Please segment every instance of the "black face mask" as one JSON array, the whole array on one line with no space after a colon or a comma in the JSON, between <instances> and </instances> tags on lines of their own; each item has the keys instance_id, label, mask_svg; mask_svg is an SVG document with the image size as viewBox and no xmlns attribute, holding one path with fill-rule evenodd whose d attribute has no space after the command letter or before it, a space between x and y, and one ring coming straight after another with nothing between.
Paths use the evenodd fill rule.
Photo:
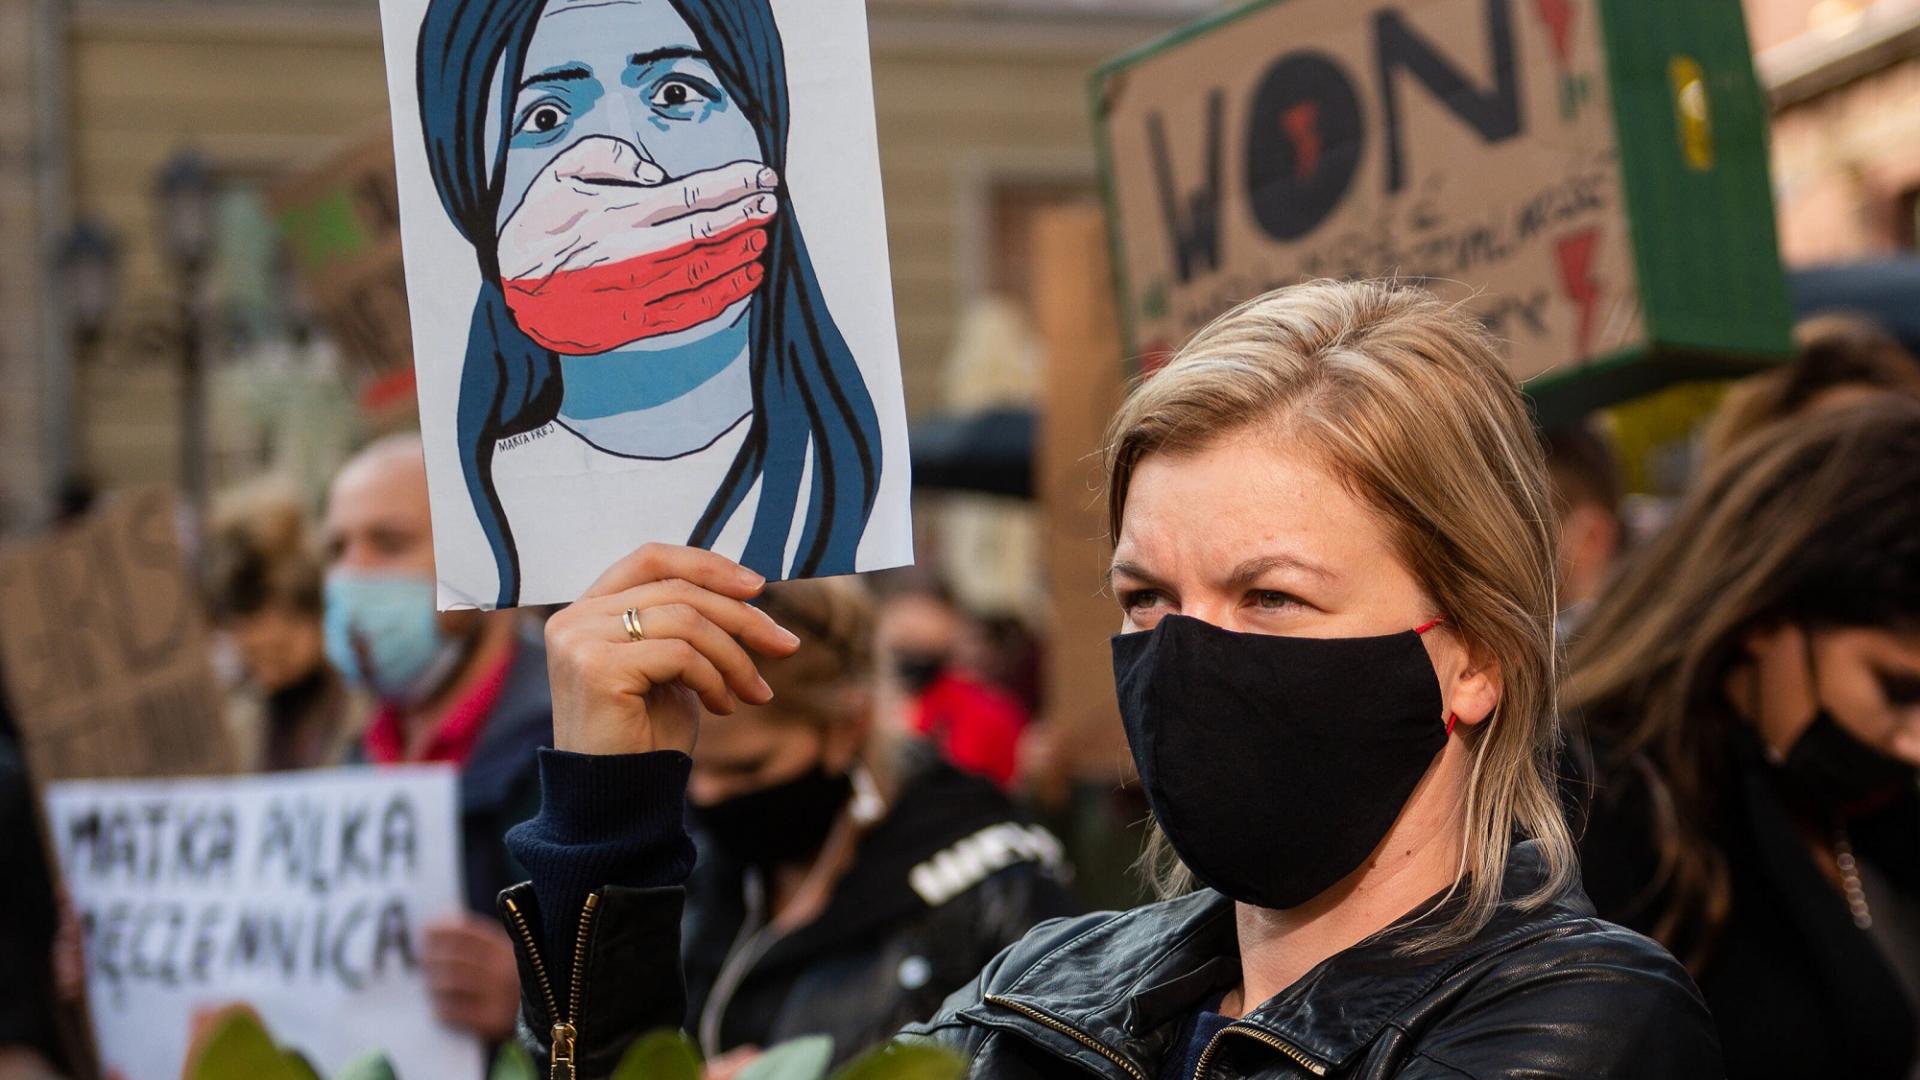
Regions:
<instances>
[{"instance_id":1,"label":"black face mask","mask_svg":"<svg viewBox=\"0 0 1920 1080\"><path fill-rule=\"evenodd\" d=\"M1810 726L1797 738L1779 767L1785 784L1805 800L1845 815L1868 812L1880 808L1920 781L1920 769L1879 752L1856 738L1821 708Z\"/></svg>"},{"instance_id":2,"label":"black face mask","mask_svg":"<svg viewBox=\"0 0 1920 1080\"><path fill-rule=\"evenodd\" d=\"M1869 812L1886 804L1899 794L1902 787L1912 788L1920 776L1919 769L1883 754L1857 739L1834 719L1818 699L1820 685L1812 630L1801 630L1808 685L1813 689L1817 711L1811 725L1801 733L1779 765L1784 784L1802 800L1844 815ZM1754 672L1757 700L1759 673L1757 667Z\"/></svg>"},{"instance_id":3,"label":"black face mask","mask_svg":"<svg viewBox=\"0 0 1920 1080\"><path fill-rule=\"evenodd\" d=\"M902 686L911 695L918 696L936 681L947 667L947 656L936 653L899 652L895 658L895 672Z\"/></svg>"},{"instance_id":4,"label":"black face mask","mask_svg":"<svg viewBox=\"0 0 1920 1080\"><path fill-rule=\"evenodd\" d=\"M1190 617L1167 616L1150 632L1118 635L1112 642L1119 705L1132 752L1156 819L1181 859L1201 881L1235 900L1267 908L1293 908L1320 894L1361 866L1382 839L1445 744L1448 732L1438 680L1418 630L1379 638L1311 639L1231 632Z\"/></svg>"},{"instance_id":5,"label":"black face mask","mask_svg":"<svg viewBox=\"0 0 1920 1080\"><path fill-rule=\"evenodd\" d=\"M817 766L790 780L707 806L689 806L694 825L726 854L750 866L765 867L806 858L817 852L854 792L851 777L845 773L832 774Z\"/></svg>"}]
</instances>

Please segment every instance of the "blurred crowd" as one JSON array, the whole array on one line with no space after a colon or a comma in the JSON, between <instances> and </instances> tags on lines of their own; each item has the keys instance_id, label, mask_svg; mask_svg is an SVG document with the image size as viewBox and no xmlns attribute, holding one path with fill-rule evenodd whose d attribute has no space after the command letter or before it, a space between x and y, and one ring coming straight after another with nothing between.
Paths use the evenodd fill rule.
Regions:
<instances>
[{"instance_id":1,"label":"blurred crowd","mask_svg":"<svg viewBox=\"0 0 1920 1080\"><path fill-rule=\"evenodd\" d=\"M1730 1076L1914 1077L1920 1014L1920 724L1920 364L1880 329L1849 317L1805 323L1791 364L1734 385L1700 437L1700 475L1657 530L1634 530L1624 516L1616 450L1600 428L1573 425L1543 434L1559 510L1566 798L1581 840L1586 887L1601 914L1659 939L1690 967L1720 1025ZM775 702L703 724L690 787L699 852L683 935L693 1032L722 1080L761 1047L818 1031L855 1050L924 1015L1039 919L1147 899L1140 887L1073 870L1099 859L1100 840L1063 823L1074 755L1046 726L1039 625L967 612L935 574L917 570L773 586L763 603L804 641L799 654L766 667ZM437 612L426 474L418 437L398 434L366 446L337 474L317 514L296 490L263 482L225 495L207 531L206 609L219 637L232 736L254 771L441 761L457 767L468 912L433 925L422 958L437 1015L495 1045L511 1039L520 992L512 948L494 897L524 876L502 839L540 803L534 751L552 738L541 610ZM55 1003L79 993L78 931L60 916L11 724L0 724L0 972L0 1077L65 1075ZM1111 834L1136 827L1144 804L1127 789L1097 793Z\"/></svg>"}]
</instances>

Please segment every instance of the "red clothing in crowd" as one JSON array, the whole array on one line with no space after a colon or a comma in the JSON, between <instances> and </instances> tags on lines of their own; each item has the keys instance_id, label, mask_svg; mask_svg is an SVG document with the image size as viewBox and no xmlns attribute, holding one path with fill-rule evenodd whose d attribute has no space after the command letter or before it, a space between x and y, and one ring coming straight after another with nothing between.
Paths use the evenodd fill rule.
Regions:
<instances>
[{"instance_id":1,"label":"red clothing in crowd","mask_svg":"<svg viewBox=\"0 0 1920 1080\"><path fill-rule=\"evenodd\" d=\"M383 705L375 713L363 738L363 749L368 761L375 764L441 762L464 766L500 698L514 659L514 649L508 649L495 665L462 696L454 701L418 756L407 758L399 712L391 706Z\"/></svg>"},{"instance_id":2,"label":"red clothing in crowd","mask_svg":"<svg viewBox=\"0 0 1920 1080\"><path fill-rule=\"evenodd\" d=\"M1010 787L1016 771L1018 742L1029 718L1023 706L1009 694L964 673L949 670L941 673L915 701L915 730L935 743L950 762L964 770L986 777L1004 788Z\"/></svg>"}]
</instances>

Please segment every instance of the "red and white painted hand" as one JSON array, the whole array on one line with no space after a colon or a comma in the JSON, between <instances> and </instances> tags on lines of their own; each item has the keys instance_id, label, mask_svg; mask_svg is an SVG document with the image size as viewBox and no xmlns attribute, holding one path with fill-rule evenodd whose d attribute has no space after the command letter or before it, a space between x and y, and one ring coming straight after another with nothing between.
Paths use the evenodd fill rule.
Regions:
<instances>
[{"instance_id":1,"label":"red and white painted hand","mask_svg":"<svg viewBox=\"0 0 1920 1080\"><path fill-rule=\"evenodd\" d=\"M500 231L498 253L505 298L520 328L543 347L571 356L603 352L637 341L690 329L718 317L758 288L766 274L759 260L767 245L767 227L778 210L778 175L758 162L738 162L673 180L621 139L593 137L581 140L542 170Z\"/></svg>"}]
</instances>

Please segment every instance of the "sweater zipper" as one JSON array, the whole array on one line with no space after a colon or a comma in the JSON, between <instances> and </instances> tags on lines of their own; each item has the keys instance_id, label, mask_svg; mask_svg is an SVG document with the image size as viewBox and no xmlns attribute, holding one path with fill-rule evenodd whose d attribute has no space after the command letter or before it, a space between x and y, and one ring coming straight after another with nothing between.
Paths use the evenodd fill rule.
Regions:
<instances>
[{"instance_id":1,"label":"sweater zipper","mask_svg":"<svg viewBox=\"0 0 1920 1080\"><path fill-rule=\"evenodd\" d=\"M1317 1077L1325 1077L1329 1068L1288 1043L1257 1028L1237 1025L1230 1025L1216 1032L1203 1051L1196 1065L1192 1080L1203 1080L1218 1046L1223 1038L1230 1033L1246 1036L1264 1044L1277 1051Z\"/></svg>"},{"instance_id":2,"label":"sweater zipper","mask_svg":"<svg viewBox=\"0 0 1920 1080\"><path fill-rule=\"evenodd\" d=\"M1041 1011L997 995L989 994L984 997L985 1002L1008 1009L1036 1022L1053 1031L1070 1037L1105 1057L1126 1072L1134 1080L1149 1080L1147 1074L1137 1066L1089 1034Z\"/></svg>"},{"instance_id":3,"label":"sweater zipper","mask_svg":"<svg viewBox=\"0 0 1920 1080\"><path fill-rule=\"evenodd\" d=\"M576 1080L575 1054L578 1031L576 1024L581 1017L585 983L584 970L592 928L600 897L596 891L587 896L578 926L575 945L573 973L570 980L567 1013L558 1010L556 997L539 948L522 912L511 896L505 900L505 905L533 970L551 1021L550 1080Z\"/></svg>"}]
</instances>

